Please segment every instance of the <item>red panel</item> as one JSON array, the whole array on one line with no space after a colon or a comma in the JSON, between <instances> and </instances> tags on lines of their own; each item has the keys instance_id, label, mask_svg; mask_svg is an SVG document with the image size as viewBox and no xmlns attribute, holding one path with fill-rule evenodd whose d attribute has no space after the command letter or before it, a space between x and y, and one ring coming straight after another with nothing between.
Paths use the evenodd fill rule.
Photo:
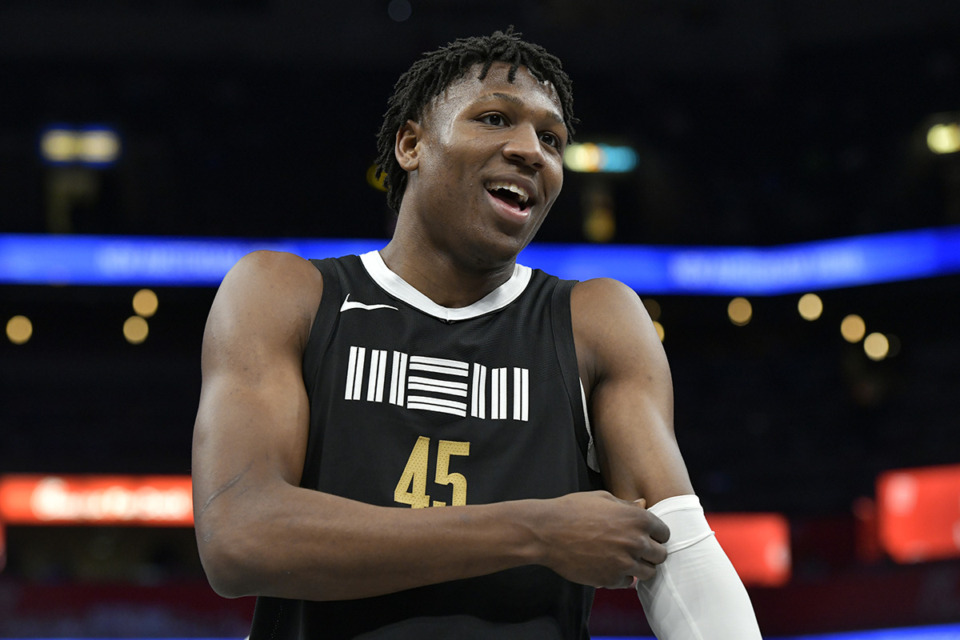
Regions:
<instances>
[{"instance_id":1,"label":"red panel","mask_svg":"<svg viewBox=\"0 0 960 640\"><path fill-rule=\"evenodd\" d=\"M770 586L784 585L789 579L791 572L791 562L789 524L786 518L778 514L707 514L707 519L717 538L745 585Z\"/></svg>"},{"instance_id":2,"label":"red panel","mask_svg":"<svg viewBox=\"0 0 960 640\"><path fill-rule=\"evenodd\" d=\"M882 474L877 481L877 505L880 542L886 552L898 562L914 562L960 556L960 465L892 471Z\"/></svg>"},{"instance_id":3,"label":"red panel","mask_svg":"<svg viewBox=\"0 0 960 640\"><path fill-rule=\"evenodd\" d=\"M8 475L0 477L0 520L10 524L49 525L70 525L85 524L108 525L193 526L191 480L189 476L71 476Z\"/></svg>"}]
</instances>

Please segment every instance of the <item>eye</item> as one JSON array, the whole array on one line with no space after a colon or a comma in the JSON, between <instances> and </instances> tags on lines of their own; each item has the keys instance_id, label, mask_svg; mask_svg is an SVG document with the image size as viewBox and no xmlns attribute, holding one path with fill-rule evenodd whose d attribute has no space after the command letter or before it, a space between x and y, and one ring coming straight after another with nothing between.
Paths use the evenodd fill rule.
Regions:
<instances>
[{"instance_id":1,"label":"eye","mask_svg":"<svg viewBox=\"0 0 960 640\"><path fill-rule=\"evenodd\" d=\"M493 126L503 126L507 124L506 118L500 113L493 112L482 115L478 119L479 122Z\"/></svg>"},{"instance_id":2,"label":"eye","mask_svg":"<svg viewBox=\"0 0 960 640\"><path fill-rule=\"evenodd\" d=\"M540 134L540 138L542 142L557 149L560 149L562 145L560 138L555 134L551 132L547 131Z\"/></svg>"}]
</instances>

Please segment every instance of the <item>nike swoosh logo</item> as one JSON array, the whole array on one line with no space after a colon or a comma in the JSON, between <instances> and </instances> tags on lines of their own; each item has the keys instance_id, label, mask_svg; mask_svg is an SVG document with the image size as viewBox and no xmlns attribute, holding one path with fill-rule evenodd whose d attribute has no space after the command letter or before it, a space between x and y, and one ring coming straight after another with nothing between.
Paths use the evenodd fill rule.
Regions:
<instances>
[{"instance_id":1,"label":"nike swoosh logo","mask_svg":"<svg viewBox=\"0 0 960 640\"><path fill-rule=\"evenodd\" d=\"M348 293L339 311L342 312L353 309L371 310L382 309L387 309L398 310L398 308L396 307L384 304L375 304L369 305L362 303L348 300L350 295Z\"/></svg>"}]
</instances>

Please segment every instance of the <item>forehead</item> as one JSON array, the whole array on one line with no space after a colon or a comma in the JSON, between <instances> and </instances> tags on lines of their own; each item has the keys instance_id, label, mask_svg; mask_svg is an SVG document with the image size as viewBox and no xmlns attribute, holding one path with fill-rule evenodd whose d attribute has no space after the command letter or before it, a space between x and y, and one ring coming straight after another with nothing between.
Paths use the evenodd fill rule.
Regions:
<instances>
[{"instance_id":1,"label":"forehead","mask_svg":"<svg viewBox=\"0 0 960 640\"><path fill-rule=\"evenodd\" d=\"M495 62L481 81L478 76L482 68L480 64L474 65L460 78L453 82L430 103L428 112L445 112L451 110L457 111L477 103L495 99L506 99L529 108L539 111L563 124L561 104L556 90L550 82L540 82L523 66L518 67L512 83L509 79L510 63Z\"/></svg>"}]
</instances>

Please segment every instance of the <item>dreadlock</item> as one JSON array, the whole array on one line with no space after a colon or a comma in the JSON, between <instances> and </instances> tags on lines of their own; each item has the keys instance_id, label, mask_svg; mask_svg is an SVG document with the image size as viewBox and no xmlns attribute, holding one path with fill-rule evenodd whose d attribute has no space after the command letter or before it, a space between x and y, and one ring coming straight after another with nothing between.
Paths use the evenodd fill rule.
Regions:
<instances>
[{"instance_id":1,"label":"dreadlock","mask_svg":"<svg viewBox=\"0 0 960 640\"><path fill-rule=\"evenodd\" d=\"M497 31L491 36L461 38L437 50L425 53L400 77L395 85L377 140L377 176L384 174L388 205L395 211L399 211L407 180L406 171L401 168L394 155L396 135L400 127L409 120L419 121L430 101L463 76L475 65L482 64L478 77L482 82L494 62L510 63L508 80L512 83L520 66L525 67L539 82L550 82L555 89L560 101L564 123L570 136L575 132L573 126L577 121L573 114L572 82L562 68L561 61L542 47L522 40L520 33L514 32L512 24L505 32Z\"/></svg>"}]
</instances>

